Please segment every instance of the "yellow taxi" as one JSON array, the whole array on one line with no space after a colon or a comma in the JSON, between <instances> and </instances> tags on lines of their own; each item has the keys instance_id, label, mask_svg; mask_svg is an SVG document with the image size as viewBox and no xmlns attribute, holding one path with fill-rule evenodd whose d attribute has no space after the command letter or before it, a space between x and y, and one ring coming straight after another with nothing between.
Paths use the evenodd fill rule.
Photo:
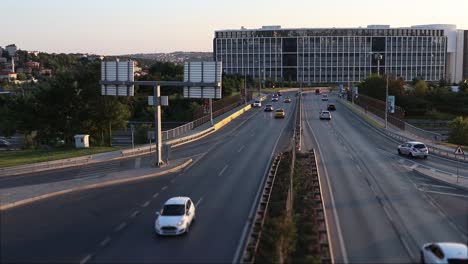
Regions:
<instances>
[{"instance_id":1,"label":"yellow taxi","mask_svg":"<svg viewBox=\"0 0 468 264\"><path fill-rule=\"evenodd\" d=\"M281 108L276 110L275 109L274 117L277 118L285 118L285 110Z\"/></svg>"}]
</instances>

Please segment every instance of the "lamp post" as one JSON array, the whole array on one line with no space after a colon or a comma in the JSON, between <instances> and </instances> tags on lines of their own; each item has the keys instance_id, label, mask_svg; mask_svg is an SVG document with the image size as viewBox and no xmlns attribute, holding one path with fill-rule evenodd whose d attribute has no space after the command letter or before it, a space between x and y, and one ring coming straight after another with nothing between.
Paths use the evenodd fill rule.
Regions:
<instances>
[{"instance_id":1,"label":"lamp post","mask_svg":"<svg viewBox=\"0 0 468 264\"><path fill-rule=\"evenodd\" d=\"M385 129L387 129L388 112L388 92L389 78L387 73L386 78L386 94L385 99L386 97L385 106Z\"/></svg>"},{"instance_id":2,"label":"lamp post","mask_svg":"<svg viewBox=\"0 0 468 264\"><path fill-rule=\"evenodd\" d=\"M377 61L377 75L380 76L380 62L383 58L383 55L379 54L381 53L376 53L378 54L375 54L375 58Z\"/></svg>"}]
</instances>

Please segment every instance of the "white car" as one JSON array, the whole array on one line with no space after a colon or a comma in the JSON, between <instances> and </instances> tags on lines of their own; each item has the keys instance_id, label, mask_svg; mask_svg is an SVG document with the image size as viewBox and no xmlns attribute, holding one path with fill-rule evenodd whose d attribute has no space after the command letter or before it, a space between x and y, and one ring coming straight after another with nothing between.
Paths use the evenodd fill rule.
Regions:
<instances>
[{"instance_id":1,"label":"white car","mask_svg":"<svg viewBox=\"0 0 468 264\"><path fill-rule=\"evenodd\" d=\"M468 263L468 249L467 245L460 243L440 242L438 243L430 243L424 244L421 250L420 255L421 259L421 263L443 263L448 264L457 263L464 264Z\"/></svg>"},{"instance_id":2,"label":"white car","mask_svg":"<svg viewBox=\"0 0 468 264\"><path fill-rule=\"evenodd\" d=\"M255 100L253 104L253 107L258 108L260 108L262 105L260 100Z\"/></svg>"},{"instance_id":3,"label":"white car","mask_svg":"<svg viewBox=\"0 0 468 264\"><path fill-rule=\"evenodd\" d=\"M323 94L321 100L324 101L328 101L328 94Z\"/></svg>"},{"instance_id":4,"label":"white car","mask_svg":"<svg viewBox=\"0 0 468 264\"><path fill-rule=\"evenodd\" d=\"M405 143L398 146L398 154L401 155L407 155L410 157L422 157L426 159L428 156L428 149L425 144L420 142L414 141L408 141L410 142L405 142Z\"/></svg>"},{"instance_id":5,"label":"white car","mask_svg":"<svg viewBox=\"0 0 468 264\"><path fill-rule=\"evenodd\" d=\"M319 118L320 120L324 119L331 120L331 113L328 111L322 110L321 112L320 110Z\"/></svg>"},{"instance_id":6,"label":"white car","mask_svg":"<svg viewBox=\"0 0 468 264\"><path fill-rule=\"evenodd\" d=\"M160 212L156 212L157 217L154 224L155 232L159 235L179 235L184 233L188 233L191 225L195 220L195 206L192 201L189 197L175 197L166 201L163 207Z\"/></svg>"}]
</instances>

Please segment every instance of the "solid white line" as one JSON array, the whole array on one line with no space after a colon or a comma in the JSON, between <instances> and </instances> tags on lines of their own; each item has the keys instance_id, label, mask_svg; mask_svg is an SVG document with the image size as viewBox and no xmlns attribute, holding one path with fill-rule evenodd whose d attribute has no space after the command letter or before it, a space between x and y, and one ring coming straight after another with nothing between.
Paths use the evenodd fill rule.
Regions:
<instances>
[{"instance_id":1,"label":"solid white line","mask_svg":"<svg viewBox=\"0 0 468 264\"><path fill-rule=\"evenodd\" d=\"M153 196L153 198L156 198L159 194L160 193L155 193Z\"/></svg>"},{"instance_id":2,"label":"solid white line","mask_svg":"<svg viewBox=\"0 0 468 264\"><path fill-rule=\"evenodd\" d=\"M419 185L431 186L432 187L439 188L452 189L456 189L456 188L448 186L436 185L429 184L419 183Z\"/></svg>"},{"instance_id":3,"label":"solid white line","mask_svg":"<svg viewBox=\"0 0 468 264\"><path fill-rule=\"evenodd\" d=\"M336 226L336 230L338 238L339 245L342 255L342 259L344 263L348 263L348 258L346 250L342 233L341 226L336 208L330 208L331 211L335 220ZM327 185L332 205L336 205L335 201L331 187L331 184L330 179L328 175L328 171L326 166L323 166L324 171L325 173L325 177L327 181ZM306 111L305 114L305 119L308 126L315 141L316 142L320 157L324 157L323 156L319 143L318 145L318 141L313 132L312 125L311 127L307 113ZM332 264L334 261L334 257L335 257L332 252ZM333 246L330 246L330 249L333 250ZM325 206L324 208L324 212L326 210ZM353 157L350 154L351 158ZM330 241L331 245L332 241ZM330 233L329 230L328 233ZM325 214L326 216L326 211Z\"/></svg>"},{"instance_id":4,"label":"solid white line","mask_svg":"<svg viewBox=\"0 0 468 264\"><path fill-rule=\"evenodd\" d=\"M139 211L137 210L135 211L134 211L130 217L131 218L132 218L136 217L139 213Z\"/></svg>"},{"instance_id":5,"label":"solid white line","mask_svg":"<svg viewBox=\"0 0 468 264\"><path fill-rule=\"evenodd\" d=\"M360 165L356 164L355 164L360 173L364 173L363 172L361 168Z\"/></svg>"},{"instance_id":6,"label":"solid white line","mask_svg":"<svg viewBox=\"0 0 468 264\"><path fill-rule=\"evenodd\" d=\"M245 146L243 144L241 147L237 152L239 153L243 150Z\"/></svg>"},{"instance_id":7,"label":"solid white line","mask_svg":"<svg viewBox=\"0 0 468 264\"><path fill-rule=\"evenodd\" d=\"M135 159L135 169L136 169L140 168L141 164L141 157L139 157Z\"/></svg>"},{"instance_id":8,"label":"solid white line","mask_svg":"<svg viewBox=\"0 0 468 264\"><path fill-rule=\"evenodd\" d=\"M126 222L122 222L119 226L114 229L114 232L118 232L124 228L126 228L124 227L128 224Z\"/></svg>"},{"instance_id":9,"label":"solid white line","mask_svg":"<svg viewBox=\"0 0 468 264\"><path fill-rule=\"evenodd\" d=\"M165 186L160 189L162 190L166 190L167 188L167 186Z\"/></svg>"},{"instance_id":10,"label":"solid white line","mask_svg":"<svg viewBox=\"0 0 468 264\"><path fill-rule=\"evenodd\" d=\"M80 262L80 264L83 264L87 262L91 259L92 255L90 254L89 254L83 258Z\"/></svg>"},{"instance_id":11,"label":"solid white line","mask_svg":"<svg viewBox=\"0 0 468 264\"><path fill-rule=\"evenodd\" d=\"M221 176L225 171L228 167L228 165L225 165L223 169L222 169L218 175L219 176Z\"/></svg>"},{"instance_id":12,"label":"solid white line","mask_svg":"<svg viewBox=\"0 0 468 264\"><path fill-rule=\"evenodd\" d=\"M196 202L195 207L198 207L201 202L202 201L204 197L203 196Z\"/></svg>"},{"instance_id":13,"label":"solid white line","mask_svg":"<svg viewBox=\"0 0 468 264\"><path fill-rule=\"evenodd\" d=\"M451 193L440 192L434 191L425 190L421 190L419 191L423 191L425 192L438 194L452 196L459 197L463 197L468 198L468 195L455 194Z\"/></svg>"},{"instance_id":14,"label":"solid white line","mask_svg":"<svg viewBox=\"0 0 468 264\"><path fill-rule=\"evenodd\" d=\"M265 178L271 166L271 163L268 163L265 169L261 184L259 186L257 193L249 211L248 219L247 219L240 237L236 251L233 258L232 263L240 263L241 261L240 257L242 253L241 250L243 250L243 242L248 243L248 241L245 241L248 234L250 225L249 223L254 220L254 210L258 207L259 197L264 186ZM274 156L274 152L284 131L287 126L283 126L282 130L278 136L274 146L273 147L269 161L273 161ZM288 120L286 121L290 121L291 116L290 116Z\"/></svg>"},{"instance_id":15,"label":"solid white line","mask_svg":"<svg viewBox=\"0 0 468 264\"><path fill-rule=\"evenodd\" d=\"M148 201L146 201L143 205L142 203L141 207L147 207L150 203L149 199Z\"/></svg>"},{"instance_id":16,"label":"solid white line","mask_svg":"<svg viewBox=\"0 0 468 264\"><path fill-rule=\"evenodd\" d=\"M99 246L103 247L109 243L110 239L109 235L108 237L107 237L102 241L101 242L99 245Z\"/></svg>"}]
</instances>

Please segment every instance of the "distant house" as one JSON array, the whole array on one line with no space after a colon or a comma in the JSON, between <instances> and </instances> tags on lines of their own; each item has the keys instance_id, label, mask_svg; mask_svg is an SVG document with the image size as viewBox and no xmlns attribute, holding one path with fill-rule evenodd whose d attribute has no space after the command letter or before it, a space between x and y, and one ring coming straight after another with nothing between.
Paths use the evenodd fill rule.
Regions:
<instances>
[{"instance_id":1,"label":"distant house","mask_svg":"<svg viewBox=\"0 0 468 264\"><path fill-rule=\"evenodd\" d=\"M28 67L32 69L39 69L40 67L40 63L38 62L32 61L28 61L24 64Z\"/></svg>"},{"instance_id":2,"label":"distant house","mask_svg":"<svg viewBox=\"0 0 468 264\"><path fill-rule=\"evenodd\" d=\"M20 67L16 69L16 72L19 73L31 74L32 73L32 69L28 67L23 67L25 68Z\"/></svg>"},{"instance_id":3,"label":"distant house","mask_svg":"<svg viewBox=\"0 0 468 264\"><path fill-rule=\"evenodd\" d=\"M2 64L6 62L7 62L7 58L3 57L0 57L0 64Z\"/></svg>"},{"instance_id":4,"label":"distant house","mask_svg":"<svg viewBox=\"0 0 468 264\"><path fill-rule=\"evenodd\" d=\"M50 69L41 68L39 73L44 76L51 76L52 74L52 70Z\"/></svg>"},{"instance_id":5,"label":"distant house","mask_svg":"<svg viewBox=\"0 0 468 264\"><path fill-rule=\"evenodd\" d=\"M0 80L8 79L8 81L12 81L12 80L17 78L17 74L13 72L7 71L0 71Z\"/></svg>"}]
</instances>

